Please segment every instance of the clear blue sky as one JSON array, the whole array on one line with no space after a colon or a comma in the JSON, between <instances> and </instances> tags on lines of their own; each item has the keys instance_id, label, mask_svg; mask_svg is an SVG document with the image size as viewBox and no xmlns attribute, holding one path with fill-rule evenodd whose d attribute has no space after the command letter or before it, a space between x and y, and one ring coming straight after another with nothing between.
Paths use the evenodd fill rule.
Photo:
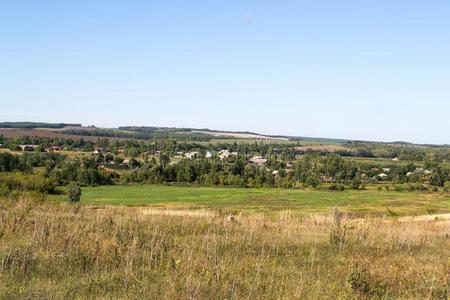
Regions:
<instances>
[{"instance_id":1,"label":"clear blue sky","mask_svg":"<svg viewBox=\"0 0 450 300\"><path fill-rule=\"evenodd\" d=\"M100 126L143 125L195 127L230 130L250 130L264 133L392 141L397 140L450 144L450 1L423 0L257 1L60 1L30 0L26 1L0 1L0 121L23 121L78 122Z\"/></svg>"}]
</instances>

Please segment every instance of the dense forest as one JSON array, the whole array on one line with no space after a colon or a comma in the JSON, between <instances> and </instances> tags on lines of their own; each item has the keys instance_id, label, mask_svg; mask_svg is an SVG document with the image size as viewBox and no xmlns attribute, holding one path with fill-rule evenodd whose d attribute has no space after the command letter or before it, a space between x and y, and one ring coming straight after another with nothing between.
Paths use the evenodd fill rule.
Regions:
<instances>
[{"instance_id":1,"label":"dense forest","mask_svg":"<svg viewBox=\"0 0 450 300\"><path fill-rule=\"evenodd\" d=\"M63 128L68 126L73 127L81 127L81 124L58 123L54 123L34 122L0 122L0 128L17 128L26 129L43 128L58 129Z\"/></svg>"}]
</instances>

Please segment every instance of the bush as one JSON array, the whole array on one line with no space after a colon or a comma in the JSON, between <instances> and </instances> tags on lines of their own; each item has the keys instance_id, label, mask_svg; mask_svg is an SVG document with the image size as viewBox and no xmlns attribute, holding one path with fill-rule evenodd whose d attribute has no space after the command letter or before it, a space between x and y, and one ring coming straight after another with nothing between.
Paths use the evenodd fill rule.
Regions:
<instances>
[{"instance_id":1,"label":"bush","mask_svg":"<svg viewBox=\"0 0 450 300\"><path fill-rule=\"evenodd\" d=\"M345 230L339 227L335 227L331 230L330 231L328 236L329 238L329 244L334 247L335 246L341 248L344 246L347 241L347 236Z\"/></svg>"},{"instance_id":2,"label":"bush","mask_svg":"<svg viewBox=\"0 0 450 300\"><path fill-rule=\"evenodd\" d=\"M310 187L314 188L318 187L320 183L318 178L316 176L312 175L310 176L308 176L305 181L305 185L308 187Z\"/></svg>"},{"instance_id":3,"label":"bush","mask_svg":"<svg viewBox=\"0 0 450 300\"><path fill-rule=\"evenodd\" d=\"M389 217L397 217L400 215L397 212L389 208L387 208L386 215Z\"/></svg>"},{"instance_id":4,"label":"bush","mask_svg":"<svg viewBox=\"0 0 450 300\"><path fill-rule=\"evenodd\" d=\"M356 179L354 179L351 184L351 189L356 190L360 190L364 189L364 188L361 181Z\"/></svg>"},{"instance_id":5,"label":"bush","mask_svg":"<svg viewBox=\"0 0 450 300\"><path fill-rule=\"evenodd\" d=\"M68 185L68 201L74 203L79 202L81 197L81 189L79 184L77 183L72 183Z\"/></svg>"},{"instance_id":6,"label":"bush","mask_svg":"<svg viewBox=\"0 0 450 300\"><path fill-rule=\"evenodd\" d=\"M424 212L427 214L434 214L438 212L438 210L434 207L430 206L426 206L424 209Z\"/></svg>"},{"instance_id":7,"label":"bush","mask_svg":"<svg viewBox=\"0 0 450 300\"><path fill-rule=\"evenodd\" d=\"M380 297L386 294L386 290L387 288L385 283L377 279L372 277L370 273L366 269L358 267L352 271L347 277L347 281L352 291L358 295L363 297L372 296Z\"/></svg>"},{"instance_id":8,"label":"bush","mask_svg":"<svg viewBox=\"0 0 450 300\"><path fill-rule=\"evenodd\" d=\"M345 186L341 184L336 184L334 183L329 186L329 190L338 191L343 191L345 190Z\"/></svg>"},{"instance_id":9,"label":"bush","mask_svg":"<svg viewBox=\"0 0 450 300\"><path fill-rule=\"evenodd\" d=\"M403 192L404 190L403 186L399 185L396 185L395 187L395 191L398 192Z\"/></svg>"},{"instance_id":10,"label":"bush","mask_svg":"<svg viewBox=\"0 0 450 300\"><path fill-rule=\"evenodd\" d=\"M48 178L43 177L39 175L30 174L12 173L7 173L5 174L0 174L0 194L6 195L11 192L15 192L20 191L24 192L28 191L32 191L44 194L50 194L55 192L56 184Z\"/></svg>"},{"instance_id":11,"label":"bush","mask_svg":"<svg viewBox=\"0 0 450 300\"><path fill-rule=\"evenodd\" d=\"M450 181L446 181L444 184L444 191L446 192L450 191Z\"/></svg>"}]
</instances>

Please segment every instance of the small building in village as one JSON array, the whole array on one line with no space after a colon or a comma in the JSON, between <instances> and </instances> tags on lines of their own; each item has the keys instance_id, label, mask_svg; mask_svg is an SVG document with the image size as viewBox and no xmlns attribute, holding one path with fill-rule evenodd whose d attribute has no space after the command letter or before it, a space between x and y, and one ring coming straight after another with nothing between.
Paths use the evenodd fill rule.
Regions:
<instances>
[{"instance_id":1,"label":"small building in village","mask_svg":"<svg viewBox=\"0 0 450 300\"><path fill-rule=\"evenodd\" d=\"M189 159L193 159L193 158L197 157L198 153L197 151L190 151L192 152L188 152L184 154L185 157Z\"/></svg>"},{"instance_id":2,"label":"small building in village","mask_svg":"<svg viewBox=\"0 0 450 300\"><path fill-rule=\"evenodd\" d=\"M44 151L47 152L54 152L63 151L63 147L57 146L50 146L52 147L48 147L44 148Z\"/></svg>"},{"instance_id":3,"label":"small building in village","mask_svg":"<svg viewBox=\"0 0 450 300\"><path fill-rule=\"evenodd\" d=\"M104 152L104 148L102 147L96 147L93 152L93 153L97 154L102 153Z\"/></svg>"},{"instance_id":4,"label":"small building in village","mask_svg":"<svg viewBox=\"0 0 450 300\"><path fill-rule=\"evenodd\" d=\"M267 162L267 159L266 159L261 156L255 156L250 159L250 162L257 165L261 165Z\"/></svg>"},{"instance_id":5,"label":"small building in village","mask_svg":"<svg viewBox=\"0 0 450 300\"><path fill-rule=\"evenodd\" d=\"M38 145L34 145L29 144L25 145L19 145L19 147L21 150L22 151L34 151L37 147L38 149Z\"/></svg>"}]
</instances>

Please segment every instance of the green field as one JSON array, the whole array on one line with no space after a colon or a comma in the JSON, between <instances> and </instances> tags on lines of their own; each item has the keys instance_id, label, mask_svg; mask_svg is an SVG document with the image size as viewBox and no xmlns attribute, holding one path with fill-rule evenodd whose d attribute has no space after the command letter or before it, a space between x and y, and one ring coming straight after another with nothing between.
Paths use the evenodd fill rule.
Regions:
<instances>
[{"instance_id":1,"label":"green field","mask_svg":"<svg viewBox=\"0 0 450 300\"><path fill-rule=\"evenodd\" d=\"M404 192L369 190L363 191L345 191L341 192L312 190L253 189L235 188L199 187L188 187L142 185L138 186L112 186L90 187L83 188L82 193L81 203L87 205L117 205L138 206L142 205L160 207L199 209L221 209L240 212L268 212L284 210L292 210L299 214L306 213L327 212L334 207L338 207L343 210L349 212L372 214L386 213L388 209L403 215L410 214L418 214L444 212L450 211L450 194L417 192ZM65 196L54 196L62 200Z\"/></svg>"}]
</instances>

